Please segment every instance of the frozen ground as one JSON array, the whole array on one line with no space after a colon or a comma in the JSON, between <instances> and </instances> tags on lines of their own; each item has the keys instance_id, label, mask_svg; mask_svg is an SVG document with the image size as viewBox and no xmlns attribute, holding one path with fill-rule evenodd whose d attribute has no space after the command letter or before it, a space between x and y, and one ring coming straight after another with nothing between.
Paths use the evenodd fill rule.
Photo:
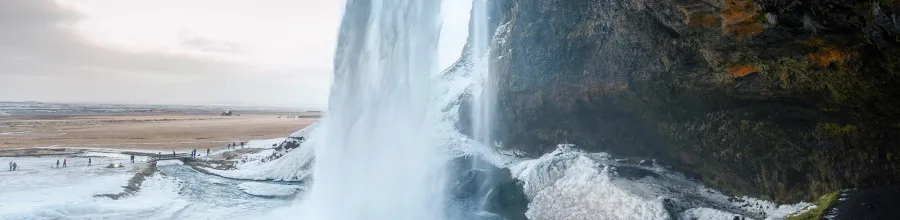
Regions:
<instances>
[{"instance_id":1,"label":"frozen ground","mask_svg":"<svg viewBox=\"0 0 900 220\"><path fill-rule=\"evenodd\" d=\"M300 190L300 186L240 181L200 173L176 161L161 162L157 165L159 172L147 178L137 193L118 200L94 196L100 194L112 194L121 193L135 173L148 166L147 163L128 163L128 156L111 152L90 152L68 157L68 168L53 168L58 157L0 157L0 162L5 165L10 161L17 161L20 171L0 170L0 219L254 219L277 208L289 206L292 200L284 197L270 198L277 195L256 196L249 193L271 192L284 196ZM117 169L105 168L108 163L123 163L126 167ZM92 156L94 166L87 167L87 158L82 156Z\"/></svg>"}]
</instances>

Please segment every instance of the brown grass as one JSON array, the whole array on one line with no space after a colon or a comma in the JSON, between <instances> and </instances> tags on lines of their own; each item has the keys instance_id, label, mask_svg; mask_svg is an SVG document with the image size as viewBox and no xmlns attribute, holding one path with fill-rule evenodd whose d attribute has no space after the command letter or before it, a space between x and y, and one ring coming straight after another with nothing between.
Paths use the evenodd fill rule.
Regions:
<instances>
[{"instance_id":1,"label":"brown grass","mask_svg":"<svg viewBox=\"0 0 900 220\"><path fill-rule=\"evenodd\" d=\"M184 149L222 147L231 142L284 137L314 122L318 118L280 118L276 115L266 114L225 117L215 115L191 114L170 114L166 115L117 115L95 116L11 117L0 118L0 133L7 133L0 136L0 149L19 148L52 147L142 149ZM8 134L11 132L25 132L27 133Z\"/></svg>"}]
</instances>

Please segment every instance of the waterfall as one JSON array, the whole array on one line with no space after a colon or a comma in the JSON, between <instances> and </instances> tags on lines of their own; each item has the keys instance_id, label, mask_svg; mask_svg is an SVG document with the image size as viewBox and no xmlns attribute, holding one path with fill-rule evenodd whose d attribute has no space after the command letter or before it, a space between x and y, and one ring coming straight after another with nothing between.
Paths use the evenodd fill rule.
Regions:
<instances>
[{"instance_id":1,"label":"waterfall","mask_svg":"<svg viewBox=\"0 0 900 220\"><path fill-rule=\"evenodd\" d=\"M434 138L435 108L431 76L439 71L436 65L437 49L441 25L441 1L403 0L347 0L339 37L339 45L335 55L335 71L328 112L323 125L324 132L316 149L315 179L306 202L309 219L326 220L352 220L363 219L386 220L444 220L444 166L446 159Z\"/></svg>"},{"instance_id":2,"label":"waterfall","mask_svg":"<svg viewBox=\"0 0 900 220\"><path fill-rule=\"evenodd\" d=\"M491 77L489 65L490 58L489 57L490 42L493 32L489 30L488 19L488 0L475 0L472 8L473 14L471 22L472 26L471 45L469 49L471 54L476 57L476 66L473 70L473 105L471 105L473 114L473 133L474 139L488 147L492 146L492 135L491 135L493 119L496 89L495 80Z\"/></svg>"},{"instance_id":3,"label":"waterfall","mask_svg":"<svg viewBox=\"0 0 900 220\"><path fill-rule=\"evenodd\" d=\"M490 52L491 40L494 33L489 27L488 8L489 0L474 0L472 8L470 44L468 53L473 56L475 61L472 70L472 105L470 105L472 116L472 137L477 148L483 148L487 151L492 151L494 141L492 134L494 114L494 107L496 100L496 80L490 75ZM494 186L490 179L481 179L477 191L473 192L480 197L475 211L479 213L484 213L487 206L487 200L491 190ZM491 165L485 163L481 160L472 160L472 169L482 170L486 172L491 172Z\"/></svg>"}]
</instances>

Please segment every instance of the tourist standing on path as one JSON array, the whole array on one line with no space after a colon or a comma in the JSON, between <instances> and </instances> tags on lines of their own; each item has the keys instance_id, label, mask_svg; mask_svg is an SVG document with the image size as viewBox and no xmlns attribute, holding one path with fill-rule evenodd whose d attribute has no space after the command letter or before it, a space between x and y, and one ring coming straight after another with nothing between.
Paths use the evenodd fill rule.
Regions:
<instances>
[{"instance_id":1,"label":"tourist standing on path","mask_svg":"<svg viewBox=\"0 0 900 220\"><path fill-rule=\"evenodd\" d=\"M211 154L210 153L210 149L208 147L206 153L207 151L207 155Z\"/></svg>"},{"instance_id":2,"label":"tourist standing on path","mask_svg":"<svg viewBox=\"0 0 900 220\"><path fill-rule=\"evenodd\" d=\"M134 163L135 161L135 155L132 154L130 157L131 163Z\"/></svg>"},{"instance_id":3,"label":"tourist standing on path","mask_svg":"<svg viewBox=\"0 0 900 220\"><path fill-rule=\"evenodd\" d=\"M58 159L56 162L56 168L59 168L60 162Z\"/></svg>"},{"instance_id":4,"label":"tourist standing on path","mask_svg":"<svg viewBox=\"0 0 900 220\"><path fill-rule=\"evenodd\" d=\"M88 166L91 166L92 162L92 160L89 156L88 161Z\"/></svg>"},{"instance_id":5,"label":"tourist standing on path","mask_svg":"<svg viewBox=\"0 0 900 220\"><path fill-rule=\"evenodd\" d=\"M63 159L63 167L67 167L67 159Z\"/></svg>"},{"instance_id":6,"label":"tourist standing on path","mask_svg":"<svg viewBox=\"0 0 900 220\"><path fill-rule=\"evenodd\" d=\"M11 160L9 163L9 171L12 171L13 169L13 163Z\"/></svg>"},{"instance_id":7,"label":"tourist standing on path","mask_svg":"<svg viewBox=\"0 0 900 220\"><path fill-rule=\"evenodd\" d=\"M13 162L13 165L12 170L15 171L17 170L17 163L15 162Z\"/></svg>"}]
</instances>

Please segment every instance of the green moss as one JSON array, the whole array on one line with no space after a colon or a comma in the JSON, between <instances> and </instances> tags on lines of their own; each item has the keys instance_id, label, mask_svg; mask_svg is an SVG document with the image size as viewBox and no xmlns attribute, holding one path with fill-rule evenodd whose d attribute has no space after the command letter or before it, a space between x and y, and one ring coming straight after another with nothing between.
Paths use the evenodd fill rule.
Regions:
<instances>
[{"instance_id":1,"label":"green moss","mask_svg":"<svg viewBox=\"0 0 900 220\"><path fill-rule=\"evenodd\" d=\"M847 124L848 125L842 125L834 123L820 123L816 125L816 130L822 133L836 136L840 136L849 134L857 131L858 129L856 126Z\"/></svg>"},{"instance_id":2,"label":"green moss","mask_svg":"<svg viewBox=\"0 0 900 220\"><path fill-rule=\"evenodd\" d=\"M836 203L838 198L838 192L832 192L834 193L827 194L817 199L814 203L817 207L814 209L805 212L798 215L793 214L788 216L785 220L814 220L821 219L825 212L828 208Z\"/></svg>"}]
</instances>

